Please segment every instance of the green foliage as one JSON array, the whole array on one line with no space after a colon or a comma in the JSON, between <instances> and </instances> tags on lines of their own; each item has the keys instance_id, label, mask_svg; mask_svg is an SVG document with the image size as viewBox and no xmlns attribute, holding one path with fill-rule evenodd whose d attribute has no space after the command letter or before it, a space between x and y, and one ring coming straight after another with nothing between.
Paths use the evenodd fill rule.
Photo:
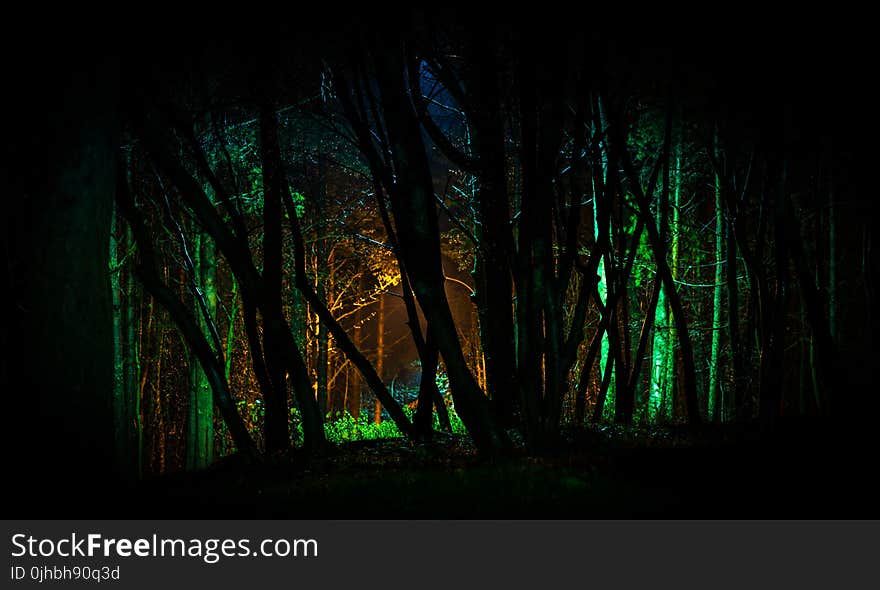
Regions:
<instances>
[{"instance_id":1,"label":"green foliage","mask_svg":"<svg viewBox=\"0 0 880 590\"><path fill-rule=\"evenodd\" d=\"M363 411L357 419L346 411L340 416L333 420L328 419L324 426L327 439L334 444L340 444L355 441L401 438L404 436L392 420L384 419L378 423L374 421L370 412ZM467 434L466 428L457 414L451 406L448 410L453 433L461 435ZM439 420L435 412L433 418L433 429L440 430ZM405 406L404 411L408 418L412 419L415 410Z\"/></svg>"},{"instance_id":2,"label":"green foliage","mask_svg":"<svg viewBox=\"0 0 880 590\"><path fill-rule=\"evenodd\" d=\"M457 435L464 435L468 434L466 428L461 419L452 407L448 407L449 418L453 433ZM439 430L439 422L436 414L434 414L434 428Z\"/></svg>"},{"instance_id":3,"label":"green foliage","mask_svg":"<svg viewBox=\"0 0 880 590\"><path fill-rule=\"evenodd\" d=\"M260 399L254 400L239 400L237 403L239 413L242 417L251 435L256 437L261 431L265 412L265 408Z\"/></svg>"},{"instance_id":4,"label":"green foliage","mask_svg":"<svg viewBox=\"0 0 880 590\"><path fill-rule=\"evenodd\" d=\"M325 422L325 431L328 441L335 444L363 440L370 440L402 437L401 433L394 422L389 420L383 420L378 423L374 422L368 412L363 412L356 418L346 411L343 415L332 421Z\"/></svg>"},{"instance_id":5,"label":"green foliage","mask_svg":"<svg viewBox=\"0 0 880 590\"><path fill-rule=\"evenodd\" d=\"M291 191L291 195L297 216L302 218L305 212L305 197L302 193L295 191Z\"/></svg>"}]
</instances>

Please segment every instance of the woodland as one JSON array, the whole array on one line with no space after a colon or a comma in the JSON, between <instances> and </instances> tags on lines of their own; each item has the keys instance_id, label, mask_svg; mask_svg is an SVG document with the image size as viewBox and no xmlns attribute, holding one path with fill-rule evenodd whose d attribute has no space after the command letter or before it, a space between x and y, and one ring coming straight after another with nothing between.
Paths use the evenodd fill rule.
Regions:
<instances>
[{"instance_id":1,"label":"woodland","mask_svg":"<svg viewBox=\"0 0 880 590\"><path fill-rule=\"evenodd\" d=\"M10 314L4 322L2 379L8 437L4 478L19 507L34 515L353 518L862 517L876 512L869 482L875 416L873 194L855 181L853 155L864 144L858 84L866 75L847 42L821 43L809 28L782 34L770 23L747 21L735 32L585 25L580 31L470 22L457 15L414 12L394 25L350 18L316 29L269 19L197 33L180 24L154 34L60 42L51 57L29 56L12 66L3 185L9 212L4 229Z\"/></svg>"}]
</instances>

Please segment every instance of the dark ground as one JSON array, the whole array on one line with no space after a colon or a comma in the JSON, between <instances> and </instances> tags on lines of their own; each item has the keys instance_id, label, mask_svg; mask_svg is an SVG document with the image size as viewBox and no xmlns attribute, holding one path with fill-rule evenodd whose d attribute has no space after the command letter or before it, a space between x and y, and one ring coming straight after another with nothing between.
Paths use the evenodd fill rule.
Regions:
<instances>
[{"instance_id":1,"label":"dark ground","mask_svg":"<svg viewBox=\"0 0 880 590\"><path fill-rule=\"evenodd\" d=\"M833 432L814 422L792 422L763 435L758 427L733 427L720 430L650 429L601 426L585 432L570 433L558 451L538 456L517 455L506 459L481 460L465 438L445 436L433 445L413 446L402 440L353 442L309 462L295 456L277 458L259 465L242 465L232 458L204 473L171 476L143 483L129 507L141 517L200 518L386 519L403 518L738 518L876 518L874 455L849 432Z\"/></svg>"}]
</instances>

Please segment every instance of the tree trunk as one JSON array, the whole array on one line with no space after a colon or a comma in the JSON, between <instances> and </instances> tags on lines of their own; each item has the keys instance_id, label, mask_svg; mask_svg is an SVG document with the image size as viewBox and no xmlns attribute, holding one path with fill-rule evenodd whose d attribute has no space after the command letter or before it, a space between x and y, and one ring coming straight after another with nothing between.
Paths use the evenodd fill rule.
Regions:
<instances>
[{"instance_id":1,"label":"tree trunk","mask_svg":"<svg viewBox=\"0 0 880 590\"><path fill-rule=\"evenodd\" d=\"M125 464L131 477L139 479L142 475L140 468L140 451L142 436L142 424L140 414L140 390L139 386L140 364L139 328L140 324L140 301L136 296L133 266L130 262L125 267L124 330L124 372L125 412L124 418L126 437ZM130 227L125 227L125 252L131 254L134 250L134 243Z\"/></svg>"},{"instance_id":2,"label":"tree trunk","mask_svg":"<svg viewBox=\"0 0 880 590\"><path fill-rule=\"evenodd\" d=\"M196 355L190 352L189 357L189 388L185 445L186 449L185 466L187 470L194 470L202 468L198 457L200 453L199 445L200 441L198 429L199 421L199 410L200 392L203 380L203 374ZM201 273L201 247L202 237L199 232L195 231L190 241L192 248L192 259L195 275L191 280L197 282ZM204 319L198 322L204 332Z\"/></svg>"},{"instance_id":3,"label":"tree trunk","mask_svg":"<svg viewBox=\"0 0 880 590\"><path fill-rule=\"evenodd\" d=\"M11 139L22 162L5 162L2 182L12 213L4 222L4 241L8 246L5 279L10 280L9 348L3 366L3 390L8 404L4 411L12 428L8 439L18 443L6 449L7 469L17 484L8 486L11 504L34 516L38 502L43 517L115 500L122 467L117 464L114 441L114 337L110 277L108 270L118 124L118 61L88 55L78 45L68 48L75 56L53 53L39 64L30 59L20 72L14 63L8 75L21 83L10 107L19 121L8 121L5 135ZM15 386L6 380L14 373L17 377ZM59 482L63 482L64 494L58 494Z\"/></svg>"},{"instance_id":4,"label":"tree trunk","mask_svg":"<svg viewBox=\"0 0 880 590\"><path fill-rule=\"evenodd\" d=\"M674 357L669 322L669 311L665 290L658 278L659 289L654 316L654 328L651 355L652 361L650 387L647 412L649 420L655 423L669 420L672 416L665 412L664 402L671 397L669 378ZM670 162L668 157L664 165L664 191L658 211L658 223L662 236L666 239L671 239L672 261L671 271L675 277L677 267L678 245L678 216L680 173L680 145L676 143L675 153L674 190L674 214L672 227L669 226L668 200L670 185Z\"/></svg>"},{"instance_id":5,"label":"tree trunk","mask_svg":"<svg viewBox=\"0 0 880 590\"><path fill-rule=\"evenodd\" d=\"M723 230L724 225L722 203L722 178L716 171L715 178L715 205L714 209L715 217L714 273L712 329L709 375L708 407L707 416L709 422L721 422L723 418L722 411L725 406L722 396L720 381L719 377L721 357L720 351L722 326L722 291L724 284L723 263L724 265Z\"/></svg>"},{"instance_id":6,"label":"tree trunk","mask_svg":"<svg viewBox=\"0 0 880 590\"><path fill-rule=\"evenodd\" d=\"M377 330L377 341L376 372L380 379L383 379L385 349L385 294L380 292L378 305ZM382 408L381 401L377 398L374 405L374 422L377 424L381 423L382 415Z\"/></svg>"},{"instance_id":7,"label":"tree trunk","mask_svg":"<svg viewBox=\"0 0 880 590\"><path fill-rule=\"evenodd\" d=\"M125 337L126 339L125 320L126 307L123 302L121 283L122 270L120 260L121 249L119 236L124 235L118 223L118 213L115 206L111 217L109 255L109 272L110 278L113 339L113 386L112 401L114 421L115 444L117 463L126 477L131 475L130 467L131 463L129 455L130 448L129 441L130 426L127 420L129 410L126 387L127 383L126 374Z\"/></svg>"},{"instance_id":8,"label":"tree trunk","mask_svg":"<svg viewBox=\"0 0 880 590\"><path fill-rule=\"evenodd\" d=\"M194 470L207 468L213 461L214 433L214 408L210 384L197 359L194 356L191 368L191 391L188 421L187 444L187 468ZM192 241L195 273L198 277L209 319L216 317L217 300L216 285L216 270L215 249L212 241L197 230ZM203 331L208 331L205 318L201 318L200 325ZM225 365L223 373L228 374Z\"/></svg>"},{"instance_id":9,"label":"tree trunk","mask_svg":"<svg viewBox=\"0 0 880 590\"><path fill-rule=\"evenodd\" d=\"M785 315L789 294L789 272L787 223L785 218L786 176L785 161L780 161L772 171L776 174L773 201L773 249L776 277L776 292L772 299L764 308L770 313L769 317L762 316L764 326L762 343L761 364L760 415L763 424L772 425L780 415L783 401L782 390L783 376L780 370L784 356Z\"/></svg>"},{"instance_id":10,"label":"tree trunk","mask_svg":"<svg viewBox=\"0 0 880 590\"><path fill-rule=\"evenodd\" d=\"M232 370L235 340L235 335L237 316L239 309L238 292L237 283L232 276L232 289L227 334L225 344L225 362L224 375L227 383L229 383ZM221 447L221 456L226 456L226 436L228 432L225 426L225 423L221 422L219 436Z\"/></svg>"},{"instance_id":11,"label":"tree trunk","mask_svg":"<svg viewBox=\"0 0 880 590\"><path fill-rule=\"evenodd\" d=\"M288 419L287 368L282 350L287 336L296 341L292 334L284 334L282 303L282 273L283 265L282 242L282 192L287 190L287 182L281 167L280 150L276 127L276 113L270 105L264 104L260 106L260 145L262 164L264 192L263 217L263 264L262 273L265 303L263 311L264 353L271 386L264 394L265 399L264 438L267 452L283 451L290 447ZM296 353L302 362L300 349L296 348ZM310 389L302 394L312 396Z\"/></svg>"},{"instance_id":12,"label":"tree trunk","mask_svg":"<svg viewBox=\"0 0 880 590\"><path fill-rule=\"evenodd\" d=\"M828 316L831 338L836 342L838 338L838 276L837 249L838 237L837 208L834 196L834 179L832 175L829 182L828 202Z\"/></svg>"},{"instance_id":13,"label":"tree trunk","mask_svg":"<svg viewBox=\"0 0 880 590\"><path fill-rule=\"evenodd\" d=\"M402 57L393 51L382 51L376 63L376 76L380 89L385 123L392 148L391 153L398 175L391 191L391 202L403 258L417 299L435 336L447 369L457 411L481 451L492 453L505 446L506 437L496 426L489 412L489 405L467 366L445 292L440 251L439 229L431 174L417 116L413 111L403 78L404 66Z\"/></svg>"},{"instance_id":14,"label":"tree trunk","mask_svg":"<svg viewBox=\"0 0 880 590\"><path fill-rule=\"evenodd\" d=\"M413 425L418 436L425 438L432 434L432 407L436 407L440 426L451 433L452 429L447 409L436 383L436 376L439 359L439 351L435 342L427 332L423 337L419 315L404 261L400 251L399 243L388 212L384 194L378 179L374 179L377 206L390 244L394 251L400 273L402 296L407 314L407 323L419 356L422 368L420 379L417 410L413 420Z\"/></svg>"},{"instance_id":15,"label":"tree trunk","mask_svg":"<svg viewBox=\"0 0 880 590\"><path fill-rule=\"evenodd\" d=\"M653 330L653 323L656 316L656 310L659 300L659 296L662 289L660 280L655 277L655 282L643 322L632 367L627 385L630 398L634 400L643 361L647 348L649 337ZM632 420L633 409L631 405L628 409L629 414L624 416L624 422L629 424Z\"/></svg>"},{"instance_id":16,"label":"tree trunk","mask_svg":"<svg viewBox=\"0 0 880 590\"><path fill-rule=\"evenodd\" d=\"M677 371L673 343L678 339L674 323L670 323L671 308L664 289L664 300L667 331L666 348L667 355L665 363L666 370L665 385L662 390L661 413L666 421L671 421L674 415L675 407L675 396ZM676 144L675 157L676 163L674 173L674 207L672 213L672 225L670 229L671 249L672 247L670 272L673 278L677 280L679 275L680 260L679 251L682 232L681 217L681 190L683 182L682 171L682 142L680 134Z\"/></svg>"},{"instance_id":17,"label":"tree trunk","mask_svg":"<svg viewBox=\"0 0 880 590\"><path fill-rule=\"evenodd\" d=\"M317 350L316 359L316 386L318 407L321 416L326 417L328 413L328 390L329 332L326 327L322 326L316 313L315 325ZM318 238L314 251L318 261L316 276L316 295L322 301L327 301L327 283L329 279L329 273L324 263L327 259L326 243L325 239ZM317 215L319 221L324 221L327 196L326 159L322 152L319 156L319 181L317 203Z\"/></svg>"},{"instance_id":18,"label":"tree trunk","mask_svg":"<svg viewBox=\"0 0 880 590\"><path fill-rule=\"evenodd\" d=\"M317 334L316 379L317 398L318 402L319 410L322 416L327 416L329 410L328 406L329 388L328 378L329 348L329 331L326 327L322 326L318 318L315 322L315 327ZM317 288L317 295L321 300L326 301L327 294L326 287L319 276ZM324 249L319 246L318 255L320 256Z\"/></svg>"}]
</instances>

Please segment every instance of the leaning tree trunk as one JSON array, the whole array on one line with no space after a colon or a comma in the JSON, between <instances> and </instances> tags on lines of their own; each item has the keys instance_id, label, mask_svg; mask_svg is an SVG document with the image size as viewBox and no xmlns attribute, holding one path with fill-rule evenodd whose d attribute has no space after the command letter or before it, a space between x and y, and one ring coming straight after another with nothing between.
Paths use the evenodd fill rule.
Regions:
<instances>
[{"instance_id":1,"label":"leaning tree trunk","mask_svg":"<svg viewBox=\"0 0 880 590\"><path fill-rule=\"evenodd\" d=\"M684 389L688 418L691 424L698 424L701 420L697 392L693 348L681 299L676 289L666 256L667 248L652 218L649 202L639 183L639 178L634 168L628 152L622 141L620 131L615 124L612 128L614 139L612 147L619 157L633 189L643 218L649 241L655 256L658 274L667 292L680 346L680 357L682 362L684 377Z\"/></svg>"},{"instance_id":2,"label":"leaning tree trunk","mask_svg":"<svg viewBox=\"0 0 880 590\"><path fill-rule=\"evenodd\" d=\"M191 365L191 388L190 403L187 426L187 469L204 469L213 462L214 421L214 409L210 383L197 360L194 356ZM206 307L206 314L210 319L216 316L217 299L216 286L216 265L213 242L197 231L192 242L194 268ZM207 320L203 316L199 322L204 332L207 328Z\"/></svg>"},{"instance_id":3,"label":"leaning tree trunk","mask_svg":"<svg viewBox=\"0 0 880 590\"><path fill-rule=\"evenodd\" d=\"M413 110L403 78L404 64L402 57L393 51L383 51L384 56L376 61L377 81L382 91L381 98L385 123L392 148L391 153L398 175L390 194L401 250L414 291L434 335L448 371L456 409L478 447L485 452L495 452L506 446L504 433L496 425L490 414L488 402L469 369L464 357L454 321L445 292L440 251L439 228L431 174L417 116Z\"/></svg>"}]
</instances>

